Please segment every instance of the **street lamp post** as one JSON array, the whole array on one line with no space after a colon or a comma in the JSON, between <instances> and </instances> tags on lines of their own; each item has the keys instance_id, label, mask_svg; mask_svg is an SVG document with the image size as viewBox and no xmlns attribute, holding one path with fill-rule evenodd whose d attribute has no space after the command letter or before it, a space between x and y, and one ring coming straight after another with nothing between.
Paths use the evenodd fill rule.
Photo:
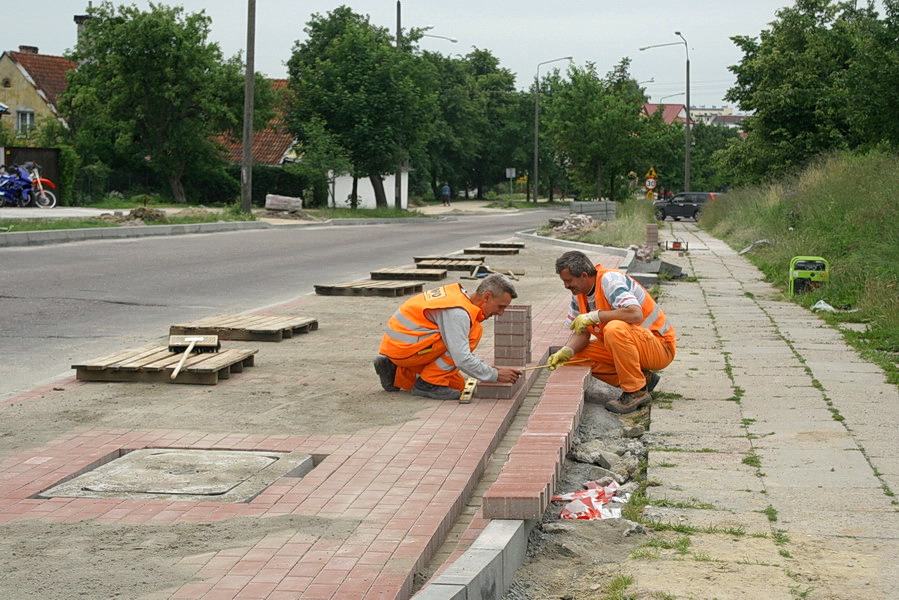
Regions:
<instances>
[{"instance_id":1,"label":"street lamp post","mask_svg":"<svg viewBox=\"0 0 899 600\"><path fill-rule=\"evenodd\" d=\"M638 49L642 51L653 48L676 45L684 45L686 56L686 80L685 84L686 100L685 148L684 187L684 191L690 191L690 167L691 145L691 124L690 101L690 64L688 44L680 31L675 31L674 34L681 38L682 41L646 46Z\"/></svg>"},{"instance_id":2,"label":"street lamp post","mask_svg":"<svg viewBox=\"0 0 899 600\"><path fill-rule=\"evenodd\" d=\"M422 33L421 36L423 37L427 37L441 39L449 41L452 43L456 43L459 41L455 38L450 37L432 34Z\"/></svg>"},{"instance_id":3,"label":"street lamp post","mask_svg":"<svg viewBox=\"0 0 899 600\"><path fill-rule=\"evenodd\" d=\"M252 159L254 96L254 70L255 20L256 4L255 0L248 0L247 41L247 57L245 71L245 89L242 140L241 181L241 210L249 214L252 209Z\"/></svg>"},{"instance_id":4,"label":"street lamp post","mask_svg":"<svg viewBox=\"0 0 899 600\"><path fill-rule=\"evenodd\" d=\"M539 99L540 95L539 84L539 74L540 66L547 64L564 60L572 60L573 56L566 56L538 63L536 68L535 85L535 101L534 130L533 171L534 181L533 190L534 194L533 198L535 203L538 201L539 181Z\"/></svg>"}]
</instances>

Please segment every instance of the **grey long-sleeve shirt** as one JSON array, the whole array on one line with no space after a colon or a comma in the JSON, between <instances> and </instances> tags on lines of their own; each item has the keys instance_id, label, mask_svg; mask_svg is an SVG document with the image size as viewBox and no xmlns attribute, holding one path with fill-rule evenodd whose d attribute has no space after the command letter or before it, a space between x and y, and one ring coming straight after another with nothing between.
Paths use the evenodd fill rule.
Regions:
<instances>
[{"instance_id":1,"label":"grey long-sleeve shirt","mask_svg":"<svg viewBox=\"0 0 899 600\"><path fill-rule=\"evenodd\" d=\"M426 310L427 317L437 325L448 352L456 366L466 374L481 381L490 382L496 382L498 375L498 371L481 360L470 351L469 344L470 318L467 311L461 308Z\"/></svg>"}]
</instances>

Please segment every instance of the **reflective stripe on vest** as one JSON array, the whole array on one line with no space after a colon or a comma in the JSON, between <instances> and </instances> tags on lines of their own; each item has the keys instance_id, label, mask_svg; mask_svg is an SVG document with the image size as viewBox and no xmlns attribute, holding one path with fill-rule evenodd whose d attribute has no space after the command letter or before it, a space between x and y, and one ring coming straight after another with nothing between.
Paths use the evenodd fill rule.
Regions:
<instances>
[{"instance_id":1,"label":"reflective stripe on vest","mask_svg":"<svg viewBox=\"0 0 899 600\"><path fill-rule=\"evenodd\" d=\"M471 324L470 337L483 331L480 322L485 318L482 309L471 302L462 289L460 284L456 283L436 288L414 296L403 303L389 320L380 347L380 353L393 358L406 358L414 354L429 351L433 345L440 341L439 327L425 315L427 310L451 308L462 308L468 313ZM475 335L479 341L481 335Z\"/></svg>"},{"instance_id":2,"label":"reflective stripe on vest","mask_svg":"<svg viewBox=\"0 0 899 600\"><path fill-rule=\"evenodd\" d=\"M664 313L648 292L644 291L645 300L641 306L641 310L644 318L639 326L655 331L664 337L672 329ZM601 279L604 274L611 271L622 272L611 269L603 269L600 265L596 265L597 272L594 293L594 300L597 310L613 310L612 305L603 293ZM578 295L577 300L581 313L589 312L586 295ZM589 328L594 335L600 336L605 323L600 323ZM627 280L630 288L640 284L628 276ZM615 295L614 301L619 294Z\"/></svg>"}]
</instances>

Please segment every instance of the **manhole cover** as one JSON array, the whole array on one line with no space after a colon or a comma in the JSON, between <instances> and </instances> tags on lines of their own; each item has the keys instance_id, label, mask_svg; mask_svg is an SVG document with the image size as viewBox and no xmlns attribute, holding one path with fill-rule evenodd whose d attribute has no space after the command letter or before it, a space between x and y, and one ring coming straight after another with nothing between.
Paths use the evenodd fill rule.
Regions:
<instances>
[{"instance_id":1,"label":"manhole cover","mask_svg":"<svg viewBox=\"0 0 899 600\"><path fill-rule=\"evenodd\" d=\"M152 498L169 497L177 499L213 500L237 502L246 501L254 497L281 475L301 476L313 468L312 456L301 454L249 451L167 449L143 449L133 451L41 493L39 497L101 497Z\"/></svg>"}]
</instances>

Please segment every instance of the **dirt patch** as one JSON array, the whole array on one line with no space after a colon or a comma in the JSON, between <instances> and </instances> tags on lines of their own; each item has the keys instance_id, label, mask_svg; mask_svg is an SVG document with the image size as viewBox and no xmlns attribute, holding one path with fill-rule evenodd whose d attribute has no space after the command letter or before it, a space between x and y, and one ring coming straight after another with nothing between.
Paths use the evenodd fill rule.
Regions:
<instances>
[{"instance_id":1,"label":"dirt patch","mask_svg":"<svg viewBox=\"0 0 899 600\"><path fill-rule=\"evenodd\" d=\"M227 548L245 548L253 546L266 536L290 538L300 529L311 543L321 538L344 539L358 526L356 521L285 515L266 519L238 518L213 523L179 523L168 525L110 525L94 523L87 529L77 523L69 524L26 521L0 526L0 598L41 598L47 600L67 600L74 597L93 598L136 598L152 592L179 587L198 577L190 557Z\"/></svg>"},{"instance_id":2,"label":"dirt patch","mask_svg":"<svg viewBox=\"0 0 899 600\"><path fill-rule=\"evenodd\" d=\"M263 210L261 211L255 212L256 218L276 219L306 221L323 221L324 219L314 216L302 210L292 211L283 211Z\"/></svg>"}]
</instances>

